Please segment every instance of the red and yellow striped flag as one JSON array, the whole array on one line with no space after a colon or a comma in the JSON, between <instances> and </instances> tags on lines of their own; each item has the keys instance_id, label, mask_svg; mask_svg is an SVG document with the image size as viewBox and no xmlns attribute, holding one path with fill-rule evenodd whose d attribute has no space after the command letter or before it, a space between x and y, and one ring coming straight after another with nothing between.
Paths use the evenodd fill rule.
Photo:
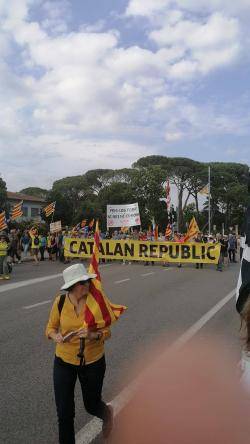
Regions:
<instances>
[{"instance_id":1,"label":"red and yellow striped flag","mask_svg":"<svg viewBox=\"0 0 250 444\"><path fill-rule=\"evenodd\" d=\"M19 202L18 204L14 205L14 206L11 212L11 220L14 220L22 216L23 214L22 208L23 202L23 201Z\"/></svg>"},{"instance_id":2,"label":"red and yellow striped flag","mask_svg":"<svg viewBox=\"0 0 250 444\"><path fill-rule=\"evenodd\" d=\"M0 215L0 231L4 230L8 228L7 225L6 217L5 212L4 210Z\"/></svg>"},{"instance_id":3,"label":"red and yellow striped flag","mask_svg":"<svg viewBox=\"0 0 250 444\"><path fill-rule=\"evenodd\" d=\"M199 194L207 196L209 195L209 184L205 185L199 192Z\"/></svg>"},{"instance_id":4,"label":"red and yellow striped flag","mask_svg":"<svg viewBox=\"0 0 250 444\"><path fill-rule=\"evenodd\" d=\"M168 224L167 228L166 226L165 237L170 237L172 234L172 229L170 224Z\"/></svg>"},{"instance_id":5,"label":"red and yellow striped flag","mask_svg":"<svg viewBox=\"0 0 250 444\"><path fill-rule=\"evenodd\" d=\"M189 227L186 236L184 238L184 242L186 242L190 240L192 238L196 236L199 232L200 231L197 223L195 217L193 217L189 225Z\"/></svg>"},{"instance_id":6,"label":"red and yellow striped flag","mask_svg":"<svg viewBox=\"0 0 250 444\"><path fill-rule=\"evenodd\" d=\"M159 233L158 223L157 225L156 223L154 230L154 240L157 241L158 241Z\"/></svg>"},{"instance_id":7,"label":"red and yellow striped flag","mask_svg":"<svg viewBox=\"0 0 250 444\"><path fill-rule=\"evenodd\" d=\"M85 316L85 321L90 329L101 329L109 326L119 319L120 315L128 308L122 305L118 305L111 303L105 294L102 287L101 278L98 267L99 259L99 250L100 242L98 222L97 220L96 225L94 240L94 248L89 269L89 273L98 275L95 279L91 280L90 286L90 290L88 295L86 303Z\"/></svg>"},{"instance_id":8,"label":"red and yellow striped flag","mask_svg":"<svg viewBox=\"0 0 250 444\"><path fill-rule=\"evenodd\" d=\"M44 212L46 217L48 217L55 212L55 210L56 202L52 202L43 209Z\"/></svg>"}]
</instances>

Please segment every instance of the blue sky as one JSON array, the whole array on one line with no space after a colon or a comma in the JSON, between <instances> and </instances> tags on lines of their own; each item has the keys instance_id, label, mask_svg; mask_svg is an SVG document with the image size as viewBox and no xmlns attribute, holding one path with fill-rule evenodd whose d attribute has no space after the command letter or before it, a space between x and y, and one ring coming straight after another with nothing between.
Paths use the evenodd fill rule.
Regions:
<instances>
[{"instance_id":1,"label":"blue sky","mask_svg":"<svg viewBox=\"0 0 250 444\"><path fill-rule=\"evenodd\" d=\"M188 157L198 160L250 163L249 135L250 131L249 51L250 41L249 18L249 0L230 2L225 0L117 0L0 0L0 134L1 174L10 190L16 191L28 186L50 187L55 179L83 173L89 169L129 167L139 157L154 154Z\"/></svg>"}]
</instances>

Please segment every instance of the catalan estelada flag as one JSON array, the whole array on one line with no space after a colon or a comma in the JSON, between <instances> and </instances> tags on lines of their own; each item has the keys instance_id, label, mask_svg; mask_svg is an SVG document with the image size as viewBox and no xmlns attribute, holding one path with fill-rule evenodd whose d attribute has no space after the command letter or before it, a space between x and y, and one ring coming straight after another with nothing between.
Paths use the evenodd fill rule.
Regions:
<instances>
[{"instance_id":1,"label":"catalan estelada flag","mask_svg":"<svg viewBox=\"0 0 250 444\"><path fill-rule=\"evenodd\" d=\"M195 237L199 232L200 231L197 223L195 217L193 217L189 225L189 227L186 236L184 238L184 242L188 242L191 238Z\"/></svg>"},{"instance_id":2,"label":"catalan estelada flag","mask_svg":"<svg viewBox=\"0 0 250 444\"><path fill-rule=\"evenodd\" d=\"M5 212L4 210L0 215L0 231L4 230L8 228L7 225L6 217Z\"/></svg>"},{"instance_id":3,"label":"catalan estelada flag","mask_svg":"<svg viewBox=\"0 0 250 444\"><path fill-rule=\"evenodd\" d=\"M209 195L209 184L205 185L199 192L199 194L207 196Z\"/></svg>"},{"instance_id":4,"label":"catalan estelada flag","mask_svg":"<svg viewBox=\"0 0 250 444\"><path fill-rule=\"evenodd\" d=\"M22 216L23 214L22 208L23 202L22 200L21 202L20 202L13 207L11 213L11 219L12 221Z\"/></svg>"},{"instance_id":5,"label":"catalan estelada flag","mask_svg":"<svg viewBox=\"0 0 250 444\"><path fill-rule=\"evenodd\" d=\"M157 224L156 223L154 230L154 240L157 241L158 241L159 235L159 229Z\"/></svg>"},{"instance_id":6,"label":"catalan estelada flag","mask_svg":"<svg viewBox=\"0 0 250 444\"><path fill-rule=\"evenodd\" d=\"M171 209L170 208L171 200L171 196L170 194L171 190L170 186L170 182L171 181L167 180L166 185L166 200L167 210Z\"/></svg>"},{"instance_id":7,"label":"catalan estelada flag","mask_svg":"<svg viewBox=\"0 0 250 444\"><path fill-rule=\"evenodd\" d=\"M55 212L55 210L56 202L52 202L43 209L44 212L46 217L48 217Z\"/></svg>"},{"instance_id":8,"label":"catalan estelada flag","mask_svg":"<svg viewBox=\"0 0 250 444\"><path fill-rule=\"evenodd\" d=\"M172 234L172 229L170 224L168 224L167 228L166 226L165 237L170 237Z\"/></svg>"},{"instance_id":9,"label":"catalan estelada flag","mask_svg":"<svg viewBox=\"0 0 250 444\"><path fill-rule=\"evenodd\" d=\"M128 308L122 305L118 305L111 303L105 294L102 287L101 278L99 271L98 265L99 261L99 252L100 242L98 222L97 220L96 225L94 240L94 247L90 265L89 268L89 273L98 275L95 279L91 280L90 286L90 290L88 295L86 303L85 316L85 321L90 329L101 329L109 326L119 319L120 315Z\"/></svg>"}]
</instances>

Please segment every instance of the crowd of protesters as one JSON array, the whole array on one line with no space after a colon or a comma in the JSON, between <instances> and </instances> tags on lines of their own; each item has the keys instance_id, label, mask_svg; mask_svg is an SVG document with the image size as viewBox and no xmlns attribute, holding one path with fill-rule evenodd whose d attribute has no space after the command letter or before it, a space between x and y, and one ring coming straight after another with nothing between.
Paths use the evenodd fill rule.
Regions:
<instances>
[{"instance_id":1,"label":"crowd of protesters","mask_svg":"<svg viewBox=\"0 0 250 444\"><path fill-rule=\"evenodd\" d=\"M0 233L0 279L9 279L9 274L13 265L26 261L28 258L33 259L35 265L46 260L53 261L59 260L64 263L70 263L70 258L64 255L64 239L69 237L93 239L94 235L94 231L89 229L71 230L65 230L58 233L39 233L37 228L33 227L28 230L12 229L8 234L4 233ZM199 233L190 241L205 243L220 243L221 247L221 254L217 266L217 271L223 271L223 265L229 265L229 263L235 263L238 252L240 253L240 258L244 247L243 240L231 232L227 237L220 234L210 235ZM156 236L155 232L151 230L146 230L142 231L133 229L135 230L115 230L112 232L100 232L100 239L124 240L129 239L143 241L169 241L182 243L184 240L184 235L180 233L176 232L168 236L161 232ZM203 268L203 263L196 263L196 269ZM164 262L163 266L168 267L170 263ZM122 263L127 264L131 262L123 260ZM145 261L143 265L149 265L150 262ZM177 267L181 268L183 264L179 263ZM154 260L150 264L154 265Z\"/></svg>"}]
</instances>

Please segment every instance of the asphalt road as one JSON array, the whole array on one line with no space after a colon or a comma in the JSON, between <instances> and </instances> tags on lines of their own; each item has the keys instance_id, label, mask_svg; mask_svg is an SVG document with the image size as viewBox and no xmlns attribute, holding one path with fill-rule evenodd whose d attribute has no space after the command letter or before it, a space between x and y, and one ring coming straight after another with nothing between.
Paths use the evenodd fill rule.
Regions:
<instances>
[{"instance_id":1,"label":"asphalt road","mask_svg":"<svg viewBox=\"0 0 250 444\"><path fill-rule=\"evenodd\" d=\"M57 425L52 386L52 370L54 345L45 339L44 332L51 304L62 283L62 277L52 277L58 274L66 267L62 264L45 262L35 266L31 262L15 266L10 284L0 283L0 353L1 357L0 374L0 442L7 444L57 444ZM114 303L120 303L128 306L128 310L112 329L112 339L106 343L107 370L103 393L105 400L110 401L120 393L132 380L131 369L139 356L143 356L145 350L161 338L164 347L176 339L214 306L219 301L235 288L239 269L239 265L233 264L222 273L217 272L213 266L207 266L202 270L196 270L193 265L179 269L175 266L166 269L158 265L145 267L141 264L124 265L113 263L101 266L103 282L106 292ZM201 337L212 334L225 339L229 353L233 353L236 363L240 353L239 332L239 322L232 299L197 333ZM92 418L86 414L82 405L79 384L76 388L76 417L75 424L77 433ZM102 443L101 438L96 438L94 443ZM51 277L47 280L38 281L44 277ZM29 283L29 279L39 279Z\"/></svg>"}]
</instances>

